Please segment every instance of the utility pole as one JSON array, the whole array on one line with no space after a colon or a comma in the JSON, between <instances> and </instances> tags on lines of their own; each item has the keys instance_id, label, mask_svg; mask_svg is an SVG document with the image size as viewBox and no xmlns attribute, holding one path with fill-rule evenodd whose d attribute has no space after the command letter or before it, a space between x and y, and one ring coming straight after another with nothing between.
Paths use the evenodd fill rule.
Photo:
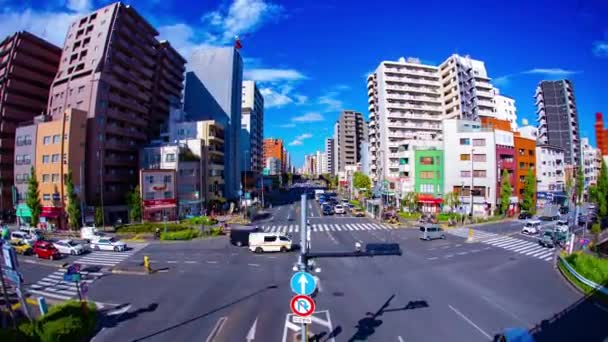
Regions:
<instances>
[{"instance_id":1,"label":"utility pole","mask_svg":"<svg viewBox=\"0 0 608 342\"><path fill-rule=\"evenodd\" d=\"M300 242L300 256L298 264L298 269L302 272L306 272L308 268L307 261L308 244L307 233L307 216L306 207L307 195L302 193L301 198L301 224L300 235L301 233ZM301 341L308 341L307 330L306 323L302 322L301 325Z\"/></svg>"},{"instance_id":2,"label":"utility pole","mask_svg":"<svg viewBox=\"0 0 608 342\"><path fill-rule=\"evenodd\" d=\"M83 161L81 161L79 170L80 184L80 188L79 195L80 199L81 215L82 226L84 227L86 225L85 222L85 217L86 215L84 209L85 208L84 201L84 187L83 178L84 180L83 171Z\"/></svg>"},{"instance_id":3,"label":"utility pole","mask_svg":"<svg viewBox=\"0 0 608 342\"><path fill-rule=\"evenodd\" d=\"M471 221L472 221L474 210L473 211L474 201L474 197L473 193L474 185L474 148L471 148L471 180L470 199L470 217Z\"/></svg>"}]
</instances>

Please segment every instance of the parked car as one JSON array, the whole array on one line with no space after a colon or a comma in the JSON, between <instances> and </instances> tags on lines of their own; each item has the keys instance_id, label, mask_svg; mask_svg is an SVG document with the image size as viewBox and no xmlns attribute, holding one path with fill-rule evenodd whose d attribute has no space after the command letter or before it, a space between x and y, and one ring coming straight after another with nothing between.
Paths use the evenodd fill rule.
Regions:
<instances>
[{"instance_id":1,"label":"parked car","mask_svg":"<svg viewBox=\"0 0 608 342\"><path fill-rule=\"evenodd\" d=\"M81 239L83 239L89 242L92 240L98 239L104 236L104 235L101 231L100 233L96 227L89 226L87 227L83 227L80 229L81 235Z\"/></svg>"},{"instance_id":2,"label":"parked car","mask_svg":"<svg viewBox=\"0 0 608 342\"><path fill-rule=\"evenodd\" d=\"M292 249L292 240L287 236L282 234L276 233L253 233L249 235L249 242L248 242L250 251L257 253L270 252L286 252Z\"/></svg>"},{"instance_id":3,"label":"parked car","mask_svg":"<svg viewBox=\"0 0 608 342\"><path fill-rule=\"evenodd\" d=\"M532 218L534 216L531 213L527 212L521 212L518 217L519 220L527 220Z\"/></svg>"},{"instance_id":4,"label":"parked car","mask_svg":"<svg viewBox=\"0 0 608 342\"><path fill-rule=\"evenodd\" d=\"M365 217L365 215L364 211L359 208L353 208L351 212L352 216L357 217Z\"/></svg>"},{"instance_id":5,"label":"parked car","mask_svg":"<svg viewBox=\"0 0 608 342\"><path fill-rule=\"evenodd\" d=\"M38 228L21 226L19 229L20 232L24 232L28 234L32 239L39 240L44 240L44 236L42 230Z\"/></svg>"},{"instance_id":6,"label":"parked car","mask_svg":"<svg viewBox=\"0 0 608 342\"><path fill-rule=\"evenodd\" d=\"M553 248L555 247L555 235L553 231L544 231L542 235L540 236L538 240L539 244L540 245L544 247Z\"/></svg>"},{"instance_id":7,"label":"parked car","mask_svg":"<svg viewBox=\"0 0 608 342\"><path fill-rule=\"evenodd\" d=\"M46 241L38 240L33 245L33 252L36 257L46 259L52 260L60 258L60 252L54 247L52 243Z\"/></svg>"},{"instance_id":8,"label":"parked car","mask_svg":"<svg viewBox=\"0 0 608 342\"><path fill-rule=\"evenodd\" d=\"M10 234L10 240L13 241L23 241L29 244L29 245L33 245L35 242L39 240L38 237L34 237L29 234L30 233L19 231L12 231Z\"/></svg>"},{"instance_id":9,"label":"parked car","mask_svg":"<svg viewBox=\"0 0 608 342\"><path fill-rule=\"evenodd\" d=\"M16 253L23 255L29 255L33 254L33 249L30 244L22 240L18 241L14 240L11 240L10 243L14 249Z\"/></svg>"},{"instance_id":10,"label":"parked car","mask_svg":"<svg viewBox=\"0 0 608 342\"><path fill-rule=\"evenodd\" d=\"M237 226L231 227L230 234L230 243L239 247L248 245L249 239L250 234L258 232L262 232L262 229L258 227L246 226Z\"/></svg>"},{"instance_id":11,"label":"parked car","mask_svg":"<svg viewBox=\"0 0 608 342\"><path fill-rule=\"evenodd\" d=\"M541 222L538 220L529 220L529 221L525 223L524 227L522 229L522 233L525 234L532 235L536 235L539 233Z\"/></svg>"},{"instance_id":12,"label":"parked car","mask_svg":"<svg viewBox=\"0 0 608 342\"><path fill-rule=\"evenodd\" d=\"M558 220L556 224L556 229L560 231L567 232L569 231L569 224L568 220Z\"/></svg>"},{"instance_id":13,"label":"parked car","mask_svg":"<svg viewBox=\"0 0 608 342\"><path fill-rule=\"evenodd\" d=\"M345 214L345 210L344 206L338 204L334 206L334 210L335 214Z\"/></svg>"},{"instance_id":14,"label":"parked car","mask_svg":"<svg viewBox=\"0 0 608 342\"><path fill-rule=\"evenodd\" d=\"M114 251L116 252L125 251L127 247L126 243L123 242L112 237L102 237L92 241L91 244L92 249L97 251L102 250Z\"/></svg>"},{"instance_id":15,"label":"parked car","mask_svg":"<svg viewBox=\"0 0 608 342\"><path fill-rule=\"evenodd\" d=\"M569 207L565 206L561 206L563 207L560 207L559 211L561 215L567 215L569 212Z\"/></svg>"},{"instance_id":16,"label":"parked car","mask_svg":"<svg viewBox=\"0 0 608 342\"><path fill-rule=\"evenodd\" d=\"M333 215L334 213L332 207L329 205L324 205L322 209L322 213L324 216L329 215Z\"/></svg>"},{"instance_id":17,"label":"parked car","mask_svg":"<svg viewBox=\"0 0 608 342\"><path fill-rule=\"evenodd\" d=\"M85 252L85 247L81 244L76 243L72 240L67 239L65 240L60 240L56 242L53 243L54 247L58 249L61 254L78 255L79 255Z\"/></svg>"},{"instance_id":18,"label":"parked car","mask_svg":"<svg viewBox=\"0 0 608 342\"><path fill-rule=\"evenodd\" d=\"M433 239L444 239L446 238L444 230L438 225L436 224L428 224L420 227L420 239L424 240L429 241Z\"/></svg>"}]
</instances>

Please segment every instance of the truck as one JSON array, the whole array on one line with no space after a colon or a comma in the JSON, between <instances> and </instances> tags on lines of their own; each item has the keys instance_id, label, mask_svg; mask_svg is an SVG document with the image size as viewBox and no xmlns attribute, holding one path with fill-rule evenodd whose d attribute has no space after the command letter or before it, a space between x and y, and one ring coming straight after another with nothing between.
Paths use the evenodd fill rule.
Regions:
<instances>
[{"instance_id":1,"label":"truck","mask_svg":"<svg viewBox=\"0 0 608 342\"><path fill-rule=\"evenodd\" d=\"M319 196L325 193L325 190L321 189L315 189L315 200L319 200Z\"/></svg>"},{"instance_id":2,"label":"truck","mask_svg":"<svg viewBox=\"0 0 608 342\"><path fill-rule=\"evenodd\" d=\"M92 226L86 226L81 228L81 239L85 240L89 243L93 240L97 240L104 235L103 233L99 231L96 227Z\"/></svg>"}]
</instances>

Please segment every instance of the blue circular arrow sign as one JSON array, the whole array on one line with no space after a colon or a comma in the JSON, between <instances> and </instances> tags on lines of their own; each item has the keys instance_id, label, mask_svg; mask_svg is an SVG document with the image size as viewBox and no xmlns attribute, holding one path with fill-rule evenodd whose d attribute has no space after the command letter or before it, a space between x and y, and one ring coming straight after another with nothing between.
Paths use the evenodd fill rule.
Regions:
<instances>
[{"instance_id":1,"label":"blue circular arrow sign","mask_svg":"<svg viewBox=\"0 0 608 342\"><path fill-rule=\"evenodd\" d=\"M316 287L316 281L314 277L310 273L304 272L297 272L292 275L290 283L292 291L297 294L302 295L310 295L315 291Z\"/></svg>"}]
</instances>

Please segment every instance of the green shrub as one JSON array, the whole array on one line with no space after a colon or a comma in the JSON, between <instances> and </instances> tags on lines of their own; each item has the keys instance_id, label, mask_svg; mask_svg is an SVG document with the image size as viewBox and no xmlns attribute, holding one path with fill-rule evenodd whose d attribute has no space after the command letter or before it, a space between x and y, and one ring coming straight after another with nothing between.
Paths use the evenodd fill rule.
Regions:
<instances>
[{"instance_id":1,"label":"green shrub","mask_svg":"<svg viewBox=\"0 0 608 342\"><path fill-rule=\"evenodd\" d=\"M414 219L416 220L420 218L421 217L421 213L415 212L399 212L398 214L401 218L408 219Z\"/></svg>"},{"instance_id":2,"label":"green shrub","mask_svg":"<svg viewBox=\"0 0 608 342\"><path fill-rule=\"evenodd\" d=\"M164 232L165 226L164 222L145 222L147 223L126 225L120 226L116 228L116 232L123 233L153 233L157 228ZM186 223L166 223L167 231L172 232L195 228L192 224Z\"/></svg>"},{"instance_id":3,"label":"green shrub","mask_svg":"<svg viewBox=\"0 0 608 342\"><path fill-rule=\"evenodd\" d=\"M199 236L200 235L200 231L196 229L188 229L184 230L178 231L173 232L161 233L161 240L190 240Z\"/></svg>"},{"instance_id":4,"label":"green shrub","mask_svg":"<svg viewBox=\"0 0 608 342\"><path fill-rule=\"evenodd\" d=\"M361 204L360 201L356 200L350 200L349 203L355 206L356 207L357 207L361 208Z\"/></svg>"},{"instance_id":5,"label":"green shrub","mask_svg":"<svg viewBox=\"0 0 608 342\"><path fill-rule=\"evenodd\" d=\"M199 217L195 217L189 218L181 222L186 223L192 225L212 225L217 224L218 221L216 219L208 217L209 216L197 216Z\"/></svg>"},{"instance_id":6,"label":"green shrub","mask_svg":"<svg viewBox=\"0 0 608 342\"><path fill-rule=\"evenodd\" d=\"M31 338L30 336L25 334L19 329L0 329L0 341L5 342L16 342L29 341L33 340L33 334ZM30 326L31 328L31 324L29 324Z\"/></svg>"},{"instance_id":7,"label":"green shrub","mask_svg":"<svg viewBox=\"0 0 608 342\"><path fill-rule=\"evenodd\" d=\"M446 222L450 220L451 219L458 219L462 216L460 214L456 213L441 213L437 215L437 218L439 222Z\"/></svg>"},{"instance_id":8,"label":"green shrub","mask_svg":"<svg viewBox=\"0 0 608 342\"><path fill-rule=\"evenodd\" d=\"M220 226L215 226L217 227L212 227L210 233L211 236L217 236L222 234L223 232L223 228Z\"/></svg>"},{"instance_id":9,"label":"green shrub","mask_svg":"<svg viewBox=\"0 0 608 342\"><path fill-rule=\"evenodd\" d=\"M585 253L577 252L569 255L565 258L568 263L580 274L586 278L598 284L602 284L603 285L608 283L608 260L599 258Z\"/></svg>"}]
</instances>

